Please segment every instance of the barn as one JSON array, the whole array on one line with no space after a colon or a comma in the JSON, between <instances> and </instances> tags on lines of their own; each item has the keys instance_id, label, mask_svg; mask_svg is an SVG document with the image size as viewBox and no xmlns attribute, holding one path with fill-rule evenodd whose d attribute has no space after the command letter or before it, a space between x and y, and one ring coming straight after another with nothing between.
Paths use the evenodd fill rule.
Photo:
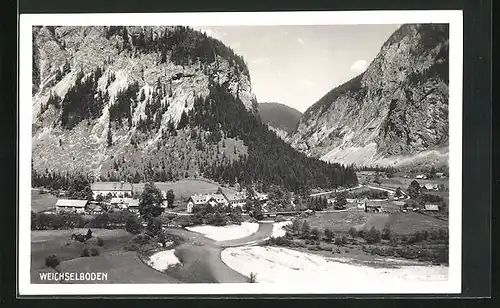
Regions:
<instances>
[{"instance_id":1,"label":"barn","mask_svg":"<svg viewBox=\"0 0 500 308\"><path fill-rule=\"evenodd\" d=\"M79 200L63 199L59 199L56 204L56 212L59 213L65 212L68 213L84 213L85 209L88 204L88 200Z\"/></svg>"}]
</instances>

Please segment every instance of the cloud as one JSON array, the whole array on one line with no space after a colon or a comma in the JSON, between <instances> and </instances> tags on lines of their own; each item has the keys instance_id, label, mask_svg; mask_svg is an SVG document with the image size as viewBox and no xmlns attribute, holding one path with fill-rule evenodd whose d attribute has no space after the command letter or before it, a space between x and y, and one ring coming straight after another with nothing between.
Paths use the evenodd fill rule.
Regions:
<instances>
[{"instance_id":1,"label":"cloud","mask_svg":"<svg viewBox=\"0 0 500 308\"><path fill-rule=\"evenodd\" d=\"M350 66L350 70L353 72L357 73L361 73L365 71L368 65L367 61L365 60L357 60Z\"/></svg>"},{"instance_id":2,"label":"cloud","mask_svg":"<svg viewBox=\"0 0 500 308\"><path fill-rule=\"evenodd\" d=\"M299 37L298 36L297 41L303 46L305 46L305 44L303 40Z\"/></svg>"},{"instance_id":3,"label":"cloud","mask_svg":"<svg viewBox=\"0 0 500 308\"><path fill-rule=\"evenodd\" d=\"M205 33L206 35L220 40L223 37L227 35L227 33L218 31L217 30L209 29L201 29L201 32Z\"/></svg>"}]
</instances>

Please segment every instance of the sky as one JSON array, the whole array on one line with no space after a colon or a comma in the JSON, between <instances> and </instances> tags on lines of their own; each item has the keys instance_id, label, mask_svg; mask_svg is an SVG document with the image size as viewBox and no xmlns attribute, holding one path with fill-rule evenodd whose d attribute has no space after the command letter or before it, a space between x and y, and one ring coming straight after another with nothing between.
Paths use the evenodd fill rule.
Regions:
<instances>
[{"instance_id":1,"label":"sky","mask_svg":"<svg viewBox=\"0 0 500 308\"><path fill-rule=\"evenodd\" d=\"M362 73L377 54L383 44L400 25L336 25L314 26L235 26L195 27L229 46L238 54L244 58L249 68L253 91L256 95L258 102L276 102L285 104L302 112L317 101L330 90L339 85Z\"/></svg>"}]
</instances>

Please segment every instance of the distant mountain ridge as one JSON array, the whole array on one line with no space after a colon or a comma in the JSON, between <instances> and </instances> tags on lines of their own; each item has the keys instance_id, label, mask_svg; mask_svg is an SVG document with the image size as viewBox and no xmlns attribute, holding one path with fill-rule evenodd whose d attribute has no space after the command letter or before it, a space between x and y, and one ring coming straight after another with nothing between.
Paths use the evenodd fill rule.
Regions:
<instances>
[{"instance_id":1,"label":"distant mountain ridge","mask_svg":"<svg viewBox=\"0 0 500 308\"><path fill-rule=\"evenodd\" d=\"M263 102L259 104L259 114L262 121L270 127L277 134L283 139L286 139L287 135L291 133L296 129L302 115L301 112L291 107L284 104L273 102Z\"/></svg>"},{"instance_id":2,"label":"distant mountain ridge","mask_svg":"<svg viewBox=\"0 0 500 308\"><path fill-rule=\"evenodd\" d=\"M296 130L288 138L293 147L310 155L330 162L353 163L357 165L415 166L440 165L448 165L448 141L449 137L448 118L449 30L447 24L407 24L400 27L383 45L379 53L362 74L333 89L305 111Z\"/></svg>"}]
</instances>

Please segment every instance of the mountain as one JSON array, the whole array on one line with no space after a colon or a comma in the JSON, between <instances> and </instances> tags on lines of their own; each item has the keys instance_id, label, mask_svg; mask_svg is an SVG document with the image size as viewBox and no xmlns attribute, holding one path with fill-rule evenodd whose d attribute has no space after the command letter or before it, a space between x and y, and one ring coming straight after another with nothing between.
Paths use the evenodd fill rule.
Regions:
<instances>
[{"instance_id":1,"label":"mountain","mask_svg":"<svg viewBox=\"0 0 500 308\"><path fill-rule=\"evenodd\" d=\"M281 139L286 139L287 135L295 130L300 120L302 113L295 109L286 105L278 103L267 102L263 103L259 103L259 114L262 122L268 125L270 129L274 131Z\"/></svg>"},{"instance_id":2,"label":"mountain","mask_svg":"<svg viewBox=\"0 0 500 308\"><path fill-rule=\"evenodd\" d=\"M383 45L380 51L365 72L330 91L304 113L297 128L289 138L293 147L322 160L332 162L353 163L357 165L408 167L435 165L448 165L448 114L449 32L448 25L440 24L407 24L400 27Z\"/></svg>"},{"instance_id":3,"label":"mountain","mask_svg":"<svg viewBox=\"0 0 500 308\"><path fill-rule=\"evenodd\" d=\"M250 75L245 61L221 42L189 27L130 27L126 26L98 27L44 27L33 27L32 166L34 185L52 179L56 182L66 183L71 174L85 172L101 180L141 182L148 181L168 181L186 177L205 177L224 183L257 184L266 188L273 184L282 186L295 191L304 191L313 187L326 187L357 184L357 178L352 168L320 161L297 151L281 140L262 123L258 114L258 104L251 88Z\"/></svg>"}]
</instances>

